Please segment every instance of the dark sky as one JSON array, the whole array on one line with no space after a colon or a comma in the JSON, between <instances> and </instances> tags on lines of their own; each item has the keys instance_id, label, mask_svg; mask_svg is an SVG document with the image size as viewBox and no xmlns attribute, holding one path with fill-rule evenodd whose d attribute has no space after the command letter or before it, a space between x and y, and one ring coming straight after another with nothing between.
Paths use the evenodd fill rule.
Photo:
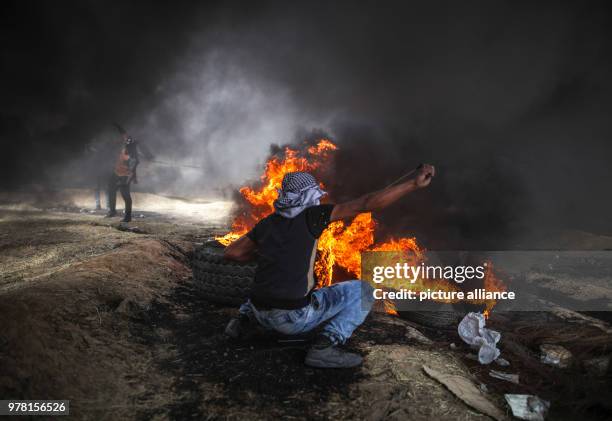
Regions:
<instances>
[{"instance_id":1,"label":"dark sky","mask_svg":"<svg viewBox=\"0 0 612 421\"><path fill-rule=\"evenodd\" d=\"M335 178L328 182L336 198L347 197L381 186L423 160L439 165L440 175L432 191L400 206L385 218L411 230L423 225L437 236L484 237L542 226L575 228L612 234L610 115L612 110L611 13L605 2L257 2L225 2L27 1L3 2L2 17L0 134L3 147L0 182L3 188L20 188L34 184L78 184L87 178L80 164L88 145L114 135L110 122L121 121L135 137L146 141L160 159L205 166L205 173L155 169L142 188L174 189L180 193L207 191L255 177L271 143L286 143L305 137L311 130L324 130L340 144Z\"/></svg>"}]
</instances>

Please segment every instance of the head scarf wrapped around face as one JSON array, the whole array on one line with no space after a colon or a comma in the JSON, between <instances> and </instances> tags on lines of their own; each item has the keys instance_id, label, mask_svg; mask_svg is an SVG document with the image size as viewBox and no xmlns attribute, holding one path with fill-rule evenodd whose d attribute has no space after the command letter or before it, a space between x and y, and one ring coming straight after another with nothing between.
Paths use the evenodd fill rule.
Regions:
<instances>
[{"instance_id":1,"label":"head scarf wrapped around face","mask_svg":"<svg viewBox=\"0 0 612 421\"><path fill-rule=\"evenodd\" d=\"M306 208L320 204L320 198L327 193L321 189L312 175L305 172L292 172L284 175L282 183L282 188L278 190L278 197L274 203L274 207L277 213L286 218L292 218L298 215Z\"/></svg>"}]
</instances>

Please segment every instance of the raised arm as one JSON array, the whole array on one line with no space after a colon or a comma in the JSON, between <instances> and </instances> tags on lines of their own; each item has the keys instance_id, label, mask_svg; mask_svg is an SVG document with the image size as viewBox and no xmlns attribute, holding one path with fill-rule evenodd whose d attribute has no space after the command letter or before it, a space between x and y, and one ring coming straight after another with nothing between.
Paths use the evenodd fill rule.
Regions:
<instances>
[{"instance_id":1,"label":"raised arm","mask_svg":"<svg viewBox=\"0 0 612 421\"><path fill-rule=\"evenodd\" d=\"M435 174L435 169L432 165L424 164L417 171L415 178L409 180L403 183L378 191L369 193L351 201L339 204L334 207L331 216L331 221L355 217L357 215L361 213L368 212L385 208L412 191L428 186L432 178Z\"/></svg>"}]
</instances>

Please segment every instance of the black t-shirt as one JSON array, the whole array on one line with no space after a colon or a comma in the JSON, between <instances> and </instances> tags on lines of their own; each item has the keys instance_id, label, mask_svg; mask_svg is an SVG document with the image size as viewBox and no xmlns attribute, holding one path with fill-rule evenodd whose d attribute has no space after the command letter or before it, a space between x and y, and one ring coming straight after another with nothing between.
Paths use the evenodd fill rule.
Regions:
<instances>
[{"instance_id":1,"label":"black t-shirt","mask_svg":"<svg viewBox=\"0 0 612 421\"><path fill-rule=\"evenodd\" d=\"M316 283L313 270L316 256L317 240L329 224L331 215L334 205L327 204L310 207L293 218L286 218L276 213L270 215L259 222L247 235L257 246L257 257L258 265L250 297L255 307L263 309L277 308L282 309L291 309L300 308L308 304L309 295Z\"/></svg>"}]
</instances>

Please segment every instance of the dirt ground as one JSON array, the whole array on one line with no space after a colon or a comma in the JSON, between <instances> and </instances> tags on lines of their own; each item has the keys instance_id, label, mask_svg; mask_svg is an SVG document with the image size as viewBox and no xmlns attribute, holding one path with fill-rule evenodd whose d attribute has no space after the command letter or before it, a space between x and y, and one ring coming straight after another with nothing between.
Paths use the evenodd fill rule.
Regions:
<instances>
[{"instance_id":1,"label":"dirt ground","mask_svg":"<svg viewBox=\"0 0 612 421\"><path fill-rule=\"evenodd\" d=\"M247 343L231 343L222 334L225 325L236 310L202 300L191 280L190 255L195 245L226 229L227 206L219 203L188 203L187 217L173 212L172 200L164 199L164 210L134 213L140 217L130 224L137 232L119 230L118 219L110 220L61 195L45 199L45 206L30 198L3 195L0 216L0 397L22 399L70 399L72 418L89 420L142 419L324 419L484 420L490 418L472 409L423 371L423 364L443 373L462 375L484 390L484 396L508 414L502 393L536 393L552 401L551 419L608 418L611 414L609 369L595 377L579 367L565 371L540 365L523 337L537 336L538 332L524 328L534 322L513 323L511 316L492 317L491 324L507 333L508 344L501 354L511 361L511 371L521 371L522 387L488 377L488 371L470 358L471 351L462 344L454 331L432 330L387 314L373 313L348 345L366 358L363 367L347 370L322 370L307 368L302 363L308 344L263 338ZM600 339L591 343L593 355L609 355L610 338L593 327L581 325L585 336ZM560 330L576 331L576 326L555 318ZM570 397L578 403L578 412L568 412ZM577 354L584 350L568 341L566 345ZM547 341L546 335L540 332L537 341ZM428 338L417 336L415 327Z\"/></svg>"}]
</instances>

